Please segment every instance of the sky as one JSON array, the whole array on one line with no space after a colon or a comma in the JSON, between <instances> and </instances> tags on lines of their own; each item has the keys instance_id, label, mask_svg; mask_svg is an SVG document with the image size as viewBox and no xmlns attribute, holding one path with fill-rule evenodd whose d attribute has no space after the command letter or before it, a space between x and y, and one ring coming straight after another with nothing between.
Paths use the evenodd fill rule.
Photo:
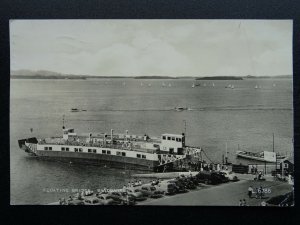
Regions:
<instances>
[{"instance_id":1,"label":"sky","mask_svg":"<svg viewBox=\"0 0 300 225\"><path fill-rule=\"evenodd\" d=\"M241 76L252 75L257 76L292 75L292 20L10 20L10 46L11 70L27 69L32 70L47 70L66 74L107 76Z\"/></svg>"}]
</instances>

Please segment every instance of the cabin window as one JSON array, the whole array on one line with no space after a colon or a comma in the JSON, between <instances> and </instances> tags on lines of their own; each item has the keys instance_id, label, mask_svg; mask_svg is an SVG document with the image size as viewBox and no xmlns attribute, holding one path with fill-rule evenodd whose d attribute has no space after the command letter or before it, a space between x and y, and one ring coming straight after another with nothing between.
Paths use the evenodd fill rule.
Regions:
<instances>
[{"instance_id":1,"label":"cabin window","mask_svg":"<svg viewBox=\"0 0 300 225\"><path fill-rule=\"evenodd\" d=\"M175 137L172 137L172 141L175 141Z\"/></svg>"},{"instance_id":2,"label":"cabin window","mask_svg":"<svg viewBox=\"0 0 300 225\"><path fill-rule=\"evenodd\" d=\"M83 149L81 148L79 148L79 152L83 152Z\"/></svg>"},{"instance_id":3,"label":"cabin window","mask_svg":"<svg viewBox=\"0 0 300 225\"><path fill-rule=\"evenodd\" d=\"M74 151L77 152L78 152L78 148L75 148Z\"/></svg>"},{"instance_id":4,"label":"cabin window","mask_svg":"<svg viewBox=\"0 0 300 225\"><path fill-rule=\"evenodd\" d=\"M116 154L117 156L121 156L121 152L117 151Z\"/></svg>"},{"instance_id":5,"label":"cabin window","mask_svg":"<svg viewBox=\"0 0 300 225\"><path fill-rule=\"evenodd\" d=\"M137 158L141 158L141 154L137 154Z\"/></svg>"},{"instance_id":6,"label":"cabin window","mask_svg":"<svg viewBox=\"0 0 300 225\"><path fill-rule=\"evenodd\" d=\"M182 141L181 138L178 138L178 142L181 142Z\"/></svg>"},{"instance_id":7,"label":"cabin window","mask_svg":"<svg viewBox=\"0 0 300 225\"><path fill-rule=\"evenodd\" d=\"M52 147L49 147L49 150L52 150Z\"/></svg>"},{"instance_id":8,"label":"cabin window","mask_svg":"<svg viewBox=\"0 0 300 225\"><path fill-rule=\"evenodd\" d=\"M65 151L65 148L63 147L60 149L63 151Z\"/></svg>"},{"instance_id":9,"label":"cabin window","mask_svg":"<svg viewBox=\"0 0 300 225\"><path fill-rule=\"evenodd\" d=\"M126 153L124 152L122 152L122 156L126 156Z\"/></svg>"},{"instance_id":10,"label":"cabin window","mask_svg":"<svg viewBox=\"0 0 300 225\"><path fill-rule=\"evenodd\" d=\"M171 137L167 137L168 140L171 140Z\"/></svg>"},{"instance_id":11,"label":"cabin window","mask_svg":"<svg viewBox=\"0 0 300 225\"><path fill-rule=\"evenodd\" d=\"M97 153L97 150L95 149L93 149L93 153Z\"/></svg>"},{"instance_id":12,"label":"cabin window","mask_svg":"<svg viewBox=\"0 0 300 225\"><path fill-rule=\"evenodd\" d=\"M146 155L142 155L142 158L145 159L146 159Z\"/></svg>"},{"instance_id":13,"label":"cabin window","mask_svg":"<svg viewBox=\"0 0 300 225\"><path fill-rule=\"evenodd\" d=\"M69 148L67 146L66 151L69 151Z\"/></svg>"},{"instance_id":14,"label":"cabin window","mask_svg":"<svg viewBox=\"0 0 300 225\"><path fill-rule=\"evenodd\" d=\"M165 140L166 140L166 136L163 136L162 139Z\"/></svg>"},{"instance_id":15,"label":"cabin window","mask_svg":"<svg viewBox=\"0 0 300 225\"><path fill-rule=\"evenodd\" d=\"M44 150L48 150L48 147L44 147Z\"/></svg>"},{"instance_id":16,"label":"cabin window","mask_svg":"<svg viewBox=\"0 0 300 225\"><path fill-rule=\"evenodd\" d=\"M106 150L102 150L102 154L106 154Z\"/></svg>"},{"instance_id":17,"label":"cabin window","mask_svg":"<svg viewBox=\"0 0 300 225\"><path fill-rule=\"evenodd\" d=\"M169 148L169 154L173 154L174 152L174 148Z\"/></svg>"},{"instance_id":18,"label":"cabin window","mask_svg":"<svg viewBox=\"0 0 300 225\"><path fill-rule=\"evenodd\" d=\"M110 156L111 152L112 151L107 150L107 154L109 154Z\"/></svg>"},{"instance_id":19,"label":"cabin window","mask_svg":"<svg viewBox=\"0 0 300 225\"><path fill-rule=\"evenodd\" d=\"M92 153L92 149L88 149L89 154L91 151Z\"/></svg>"}]
</instances>

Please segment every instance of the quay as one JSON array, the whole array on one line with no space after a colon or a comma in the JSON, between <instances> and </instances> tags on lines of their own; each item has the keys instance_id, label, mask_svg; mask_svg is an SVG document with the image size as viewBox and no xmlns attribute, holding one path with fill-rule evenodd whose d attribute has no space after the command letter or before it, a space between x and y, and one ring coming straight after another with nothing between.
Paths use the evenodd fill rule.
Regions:
<instances>
[{"instance_id":1,"label":"quay","mask_svg":"<svg viewBox=\"0 0 300 225\"><path fill-rule=\"evenodd\" d=\"M184 206L197 206L201 205L210 206L239 206L239 201L245 199L247 206L260 206L262 201L266 201L272 197L280 195L285 194L293 190L293 187L289 184L285 182L275 181L270 177L266 177L266 181L257 181L253 180L253 175L247 174L239 176L240 181L222 184L216 186L206 185L202 185L195 190L189 192L176 195L172 196L165 196L164 198L156 199L149 199L143 202L138 203L138 205L161 205ZM248 186L257 187L269 188L272 192L264 195L266 196L262 199L256 199L255 197L249 198L247 194L248 194Z\"/></svg>"},{"instance_id":2,"label":"quay","mask_svg":"<svg viewBox=\"0 0 300 225\"><path fill-rule=\"evenodd\" d=\"M190 175L194 176L199 173L197 172L193 171L195 172L174 172L156 173L140 174L136 174L130 175L134 178L148 178L165 179L169 179L179 177L183 175L186 176L190 176Z\"/></svg>"}]
</instances>

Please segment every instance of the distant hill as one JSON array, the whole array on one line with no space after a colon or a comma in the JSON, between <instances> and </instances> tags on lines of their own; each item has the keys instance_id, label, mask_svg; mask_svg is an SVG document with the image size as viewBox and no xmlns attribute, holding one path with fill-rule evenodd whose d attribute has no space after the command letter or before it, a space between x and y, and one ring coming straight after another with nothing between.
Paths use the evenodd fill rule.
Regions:
<instances>
[{"instance_id":1,"label":"distant hill","mask_svg":"<svg viewBox=\"0 0 300 225\"><path fill-rule=\"evenodd\" d=\"M243 78L242 77L230 76L216 76L212 77L201 77L195 79L197 80L243 80Z\"/></svg>"},{"instance_id":2,"label":"distant hill","mask_svg":"<svg viewBox=\"0 0 300 225\"><path fill-rule=\"evenodd\" d=\"M17 75L18 76L37 76L35 75L44 76L58 76L63 75L63 74L51 71L45 70L40 70L34 71L30 70L26 70L22 69L24 70L13 70L11 71L11 75L13 76Z\"/></svg>"},{"instance_id":3,"label":"distant hill","mask_svg":"<svg viewBox=\"0 0 300 225\"><path fill-rule=\"evenodd\" d=\"M273 78L282 79L292 79L293 77L293 75L285 75L269 76L256 76L248 75L244 78L251 79L263 79L270 78L275 79Z\"/></svg>"},{"instance_id":4,"label":"distant hill","mask_svg":"<svg viewBox=\"0 0 300 225\"><path fill-rule=\"evenodd\" d=\"M178 79L176 77L164 76L138 76L134 77L134 79Z\"/></svg>"},{"instance_id":5,"label":"distant hill","mask_svg":"<svg viewBox=\"0 0 300 225\"><path fill-rule=\"evenodd\" d=\"M11 73L11 78L14 79L84 79L93 78L97 79L108 78L129 78L131 77L117 76L102 76L86 75L82 75L64 74L46 70L40 70L36 71L28 70L12 70Z\"/></svg>"},{"instance_id":6,"label":"distant hill","mask_svg":"<svg viewBox=\"0 0 300 225\"><path fill-rule=\"evenodd\" d=\"M63 74L51 71L45 70L39 70L35 71L29 70L12 70L11 73L11 78L16 79L86 79L86 77L82 75L78 76L79 75L75 75Z\"/></svg>"}]
</instances>

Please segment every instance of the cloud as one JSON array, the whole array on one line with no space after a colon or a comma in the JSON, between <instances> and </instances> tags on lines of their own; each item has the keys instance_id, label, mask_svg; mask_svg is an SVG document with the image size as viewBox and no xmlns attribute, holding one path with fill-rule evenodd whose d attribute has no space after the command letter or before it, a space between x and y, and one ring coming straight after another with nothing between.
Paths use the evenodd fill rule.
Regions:
<instances>
[{"instance_id":1,"label":"cloud","mask_svg":"<svg viewBox=\"0 0 300 225\"><path fill-rule=\"evenodd\" d=\"M236 75L245 75L250 74L263 75L292 74L292 22L287 20L283 21L260 20L15 20L10 23L11 59L11 69L30 69L37 70L41 69L57 71L63 73L119 76L146 75L196 76L227 75L237 73Z\"/></svg>"}]
</instances>

